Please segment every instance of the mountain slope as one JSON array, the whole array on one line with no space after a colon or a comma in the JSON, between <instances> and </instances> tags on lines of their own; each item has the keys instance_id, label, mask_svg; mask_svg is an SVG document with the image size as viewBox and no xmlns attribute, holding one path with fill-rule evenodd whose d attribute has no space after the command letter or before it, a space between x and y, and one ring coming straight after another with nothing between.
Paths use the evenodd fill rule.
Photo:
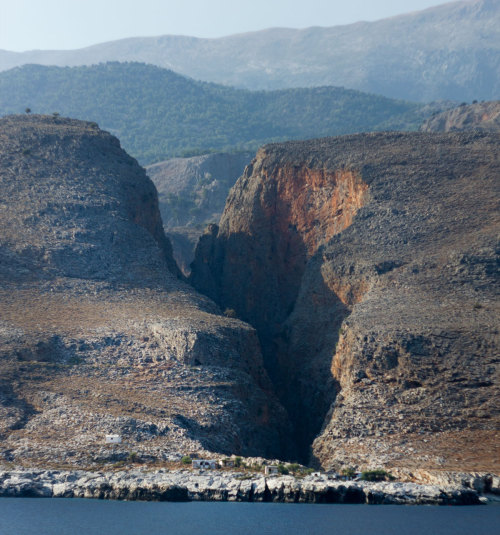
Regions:
<instances>
[{"instance_id":1,"label":"mountain slope","mask_svg":"<svg viewBox=\"0 0 500 535\"><path fill-rule=\"evenodd\" d=\"M170 71L149 65L109 63L88 67L71 68L28 66L0 73L0 115L23 112L27 106L39 114L57 112L63 115L98 122L100 126L118 136L125 149L145 164L175 156L182 156L214 151L255 148L264 142L385 129L417 129L425 114L420 105L333 87L252 92L191 80Z\"/></svg>"},{"instance_id":2,"label":"mountain slope","mask_svg":"<svg viewBox=\"0 0 500 535\"><path fill-rule=\"evenodd\" d=\"M500 98L500 4L495 0L474 0L449 3L418 12L373 22L365 22L328 28L316 27L299 30L277 28L214 39L203 39L171 35L149 38L134 38L105 43L74 51L35 51L20 53L0 51L0 70L28 63L70 66L112 61L137 61L155 64L198 79L253 89L336 85L384 95L393 98L424 101L441 99L464 100L483 99L490 100Z\"/></svg>"},{"instance_id":3,"label":"mountain slope","mask_svg":"<svg viewBox=\"0 0 500 535\"><path fill-rule=\"evenodd\" d=\"M128 459L130 453L145 461L178 460L185 453L207 452L280 455L287 443L286 416L271 392L254 330L241 322L218 315L216 306L177 278L169 244L162 231L156 190L142 168L120 148L118 140L91 123L43 116L17 116L0 119L0 354L0 463L10 461L20 465L51 467L62 463L83 466ZM122 446L105 446L104 434L117 433L123 437Z\"/></svg>"},{"instance_id":4,"label":"mountain slope","mask_svg":"<svg viewBox=\"0 0 500 535\"><path fill-rule=\"evenodd\" d=\"M249 152L239 153L218 153L186 158L175 158L149 166L145 169L158 190L159 206L165 231L172 243L174 257L181 270L187 275L190 270L189 266L193 259L196 244L206 225L218 222L223 211L228 192L242 173L254 154Z\"/></svg>"},{"instance_id":5,"label":"mountain slope","mask_svg":"<svg viewBox=\"0 0 500 535\"><path fill-rule=\"evenodd\" d=\"M442 134L416 133L375 133L270 145L261 149L229 194L219 228L212 226L199 242L191 276L194 286L215 300L223 308L230 308L259 331L266 367L293 422L303 458L312 453L323 466L434 468L458 470L498 470L500 457L498 436L500 380L498 354L499 281L498 212L500 135L466 132Z\"/></svg>"},{"instance_id":6,"label":"mountain slope","mask_svg":"<svg viewBox=\"0 0 500 535\"><path fill-rule=\"evenodd\" d=\"M492 102L476 102L470 105L464 105L439 113L433 115L425 121L420 130L426 132L442 132L470 130L479 130L487 132L500 132L500 101L494 101Z\"/></svg>"}]
</instances>

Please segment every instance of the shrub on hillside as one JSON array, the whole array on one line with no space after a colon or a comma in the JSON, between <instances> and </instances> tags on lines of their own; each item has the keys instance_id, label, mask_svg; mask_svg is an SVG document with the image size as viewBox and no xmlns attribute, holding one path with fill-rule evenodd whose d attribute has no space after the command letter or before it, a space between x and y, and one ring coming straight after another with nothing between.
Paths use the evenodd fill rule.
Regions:
<instances>
[{"instance_id":1,"label":"shrub on hillside","mask_svg":"<svg viewBox=\"0 0 500 535\"><path fill-rule=\"evenodd\" d=\"M373 470L367 471L362 472L361 479L365 481L391 481L396 478L390 473L382 469Z\"/></svg>"}]
</instances>

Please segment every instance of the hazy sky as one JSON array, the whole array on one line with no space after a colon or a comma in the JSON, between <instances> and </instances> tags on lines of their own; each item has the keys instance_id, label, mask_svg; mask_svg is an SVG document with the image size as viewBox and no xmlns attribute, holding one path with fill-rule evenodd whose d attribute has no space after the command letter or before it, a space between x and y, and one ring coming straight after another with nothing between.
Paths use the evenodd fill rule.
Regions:
<instances>
[{"instance_id":1,"label":"hazy sky","mask_svg":"<svg viewBox=\"0 0 500 535\"><path fill-rule=\"evenodd\" d=\"M356 22L360 20L374 20L446 3L444 0L186 0L0 0L0 49L19 51L35 49L72 49L126 37L174 34L201 37L215 37L279 26L283 27L302 28L310 26L331 26Z\"/></svg>"}]
</instances>

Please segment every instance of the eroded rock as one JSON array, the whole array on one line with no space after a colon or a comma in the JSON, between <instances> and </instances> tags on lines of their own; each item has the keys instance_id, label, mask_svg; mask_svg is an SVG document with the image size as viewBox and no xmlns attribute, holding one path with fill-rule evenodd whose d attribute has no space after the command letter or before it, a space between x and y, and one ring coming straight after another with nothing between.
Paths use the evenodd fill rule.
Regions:
<instances>
[{"instance_id":1,"label":"eroded rock","mask_svg":"<svg viewBox=\"0 0 500 535\"><path fill-rule=\"evenodd\" d=\"M262 344L266 367L295 426L296 438L304 458L314 438L313 455L324 466L436 468L458 470L497 470L499 457L497 432L499 421L498 329L493 318L498 317L498 181L500 174L498 134L470 133L440 134L378 133L272 145L263 148L230 193L219 228L212 227L200 241L191 279L196 287L256 327Z\"/></svg>"},{"instance_id":2,"label":"eroded rock","mask_svg":"<svg viewBox=\"0 0 500 535\"><path fill-rule=\"evenodd\" d=\"M430 505L465 505L482 503L477 491L458 486L441 487L411 483L394 483L342 482L330 480L326 477L319 478L309 477L298 479L288 476L265 478L258 474L248 475L243 480L240 473L192 473L188 471L155 471L131 470L115 472L72 472L62 471L0 472L0 496L17 497L72 497L102 499L163 501L228 501L253 502L382 504L409 505L423 504Z\"/></svg>"},{"instance_id":3,"label":"eroded rock","mask_svg":"<svg viewBox=\"0 0 500 535\"><path fill-rule=\"evenodd\" d=\"M163 232L156 191L142 168L120 148L118 140L91 123L46 116L16 116L0 119L0 300L3 306L0 321L0 450L4 461L43 466L66 464L78 466L122 461L132 456L147 462L193 452L213 451L278 456L287 442L287 417L274 396L262 360L255 330L240 321L221 316L216 305L179 280L169 243ZM123 438L120 445L105 445L104 435L115 432Z\"/></svg>"}]
</instances>

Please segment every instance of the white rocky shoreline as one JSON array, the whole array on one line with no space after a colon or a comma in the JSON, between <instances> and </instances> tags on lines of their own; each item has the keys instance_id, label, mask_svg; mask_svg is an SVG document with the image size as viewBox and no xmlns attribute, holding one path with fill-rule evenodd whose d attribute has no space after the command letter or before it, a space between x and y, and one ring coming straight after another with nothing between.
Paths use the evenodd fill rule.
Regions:
<instances>
[{"instance_id":1,"label":"white rocky shoreline","mask_svg":"<svg viewBox=\"0 0 500 535\"><path fill-rule=\"evenodd\" d=\"M0 497L84 498L153 501L217 501L250 502L382 504L421 505L470 505L487 503L488 499L475 489L459 485L444 486L428 485L406 482L376 482L331 480L325 475L311 475L301 478L290 476L267 476L237 472L195 472L188 470L161 470L150 471L134 469L125 471L106 472L96 471L21 470L0 471Z\"/></svg>"}]
</instances>

